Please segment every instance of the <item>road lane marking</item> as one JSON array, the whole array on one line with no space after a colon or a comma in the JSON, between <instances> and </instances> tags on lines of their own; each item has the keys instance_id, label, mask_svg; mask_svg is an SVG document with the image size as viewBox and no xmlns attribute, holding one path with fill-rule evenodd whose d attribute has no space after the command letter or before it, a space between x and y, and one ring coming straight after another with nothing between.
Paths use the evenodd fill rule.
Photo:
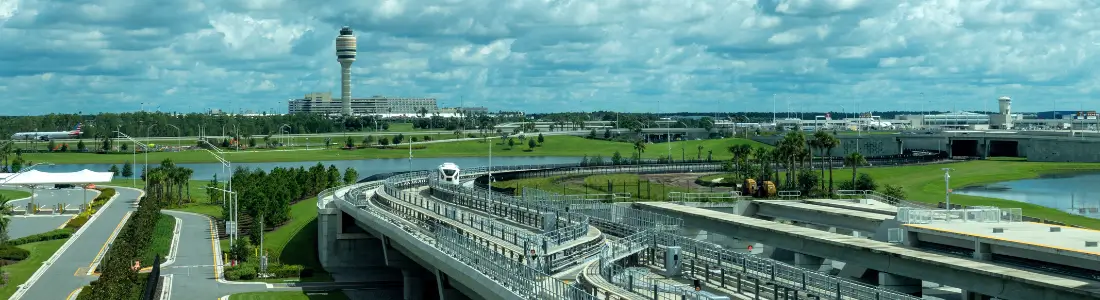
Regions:
<instances>
[{"instance_id":1,"label":"road lane marking","mask_svg":"<svg viewBox=\"0 0 1100 300\"><path fill-rule=\"evenodd\" d=\"M213 263L214 267L213 270L215 282L219 280L219 274L217 265L219 265L218 260L219 254L216 249L217 244L219 241L216 234L216 230L214 226L212 218L207 218L208 220L210 230L212 255Z\"/></svg>"},{"instance_id":2,"label":"road lane marking","mask_svg":"<svg viewBox=\"0 0 1100 300\"><path fill-rule=\"evenodd\" d=\"M83 288L83 286L81 287L76 289L71 292L70 293L65 299L68 300L77 299L76 296L78 296L80 292Z\"/></svg>"},{"instance_id":3,"label":"road lane marking","mask_svg":"<svg viewBox=\"0 0 1100 300\"><path fill-rule=\"evenodd\" d=\"M94 275L95 269L101 261L108 247L118 235L121 229L131 216L134 211L127 211L120 222L115 228L112 233L105 242L88 267L87 275Z\"/></svg>"}]
</instances>

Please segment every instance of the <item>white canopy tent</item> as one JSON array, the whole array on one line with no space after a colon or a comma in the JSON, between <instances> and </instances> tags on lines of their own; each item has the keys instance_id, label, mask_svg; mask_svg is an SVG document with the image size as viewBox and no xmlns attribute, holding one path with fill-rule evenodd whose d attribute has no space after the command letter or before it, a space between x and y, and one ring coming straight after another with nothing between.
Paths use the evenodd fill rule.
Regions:
<instances>
[{"instance_id":1,"label":"white canopy tent","mask_svg":"<svg viewBox=\"0 0 1100 300\"><path fill-rule=\"evenodd\" d=\"M16 173L0 173L0 185L24 186L31 188L31 199L30 204L34 204L34 190L38 185L57 184L71 184L81 186L85 193L84 200L87 201L86 193L87 189L86 184L97 183L108 183L112 181L114 174L111 172L96 172L87 169L75 172L62 172L56 173L44 172L32 169L27 171ZM88 207L85 202L85 209Z\"/></svg>"},{"instance_id":2,"label":"white canopy tent","mask_svg":"<svg viewBox=\"0 0 1100 300\"><path fill-rule=\"evenodd\" d=\"M104 183L111 182L113 176L113 172L96 172L85 169L81 171L56 173L44 172L36 170L32 170L20 173L0 173L0 184L5 185L25 185L62 184L75 184Z\"/></svg>"}]
</instances>

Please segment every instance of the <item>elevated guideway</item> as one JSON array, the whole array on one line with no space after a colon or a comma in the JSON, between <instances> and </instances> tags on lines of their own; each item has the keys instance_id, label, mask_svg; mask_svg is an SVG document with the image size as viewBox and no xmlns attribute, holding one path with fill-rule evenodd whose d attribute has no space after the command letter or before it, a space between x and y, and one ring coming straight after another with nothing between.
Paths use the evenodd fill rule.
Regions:
<instances>
[{"instance_id":1,"label":"elevated guideway","mask_svg":"<svg viewBox=\"0 0 1100 300\"><path fill-rule=\"evenodd\" d=\"M417 191L430 184L426 171L393 176L382 181L357 184L323 193L318 197L323 223L319 231L335 228L337 240L348 231L347 224L353 223L381 241L381 255L389 266L415 270L424 267L436 286L435 292L442 298L466 298L450 290L456 290L462 294L493 299L592 299L590 295L555 278L546 272L580 267L585 254L594 254L603 244L600 232L587 226L587 222L570 222L554 216L545 216L535 221L555 224L572 225L567 232L559 231L540 232L470 211L465 207L431 198L421 197ZM345 251L328 231L319 241L323 264L327 253ZM424 289L416 283L425 281L406 278L406 299L420 298ZM325 246L335 241L337 250ZM509 219L522 224L523 220ZM406 277L417 277L416 273Z\"/></svg>"},{"instance_id":2,"label":"elevated guideway","mask_svg":"<svg viewBox=\"0 0 1100 300\"><path fill-rule=\"evenodd\" d=\"M969 257L974 259L1040 269L1089 280L1100 280L1100 237L1100 231L1064 226L1027 222L983 222L972 217L988 212L977 209L969 210L949 210L931 211L932 213L956 215L958 217L934 218L909 218L903 226L905 233L904 242L912 247L926 248ZM907 211L902 215L912 216L914 211ZM963 215L971 215L971 219L965 219ZM932 221L937 219L945 221Z\"/></svg>"},{"instance_id":3,"label":"elevated guideway","mask_svg":"<svg viewBox=\"0 0 1100 300\"><path fill-rule=\"evenodd\" d=\"M643 202L633 204L641 209L683 218L685 227L699 228L728 236L756 240L769 245L820 258L827 258L858 263L869 270L877 271L880 285L907 290L915 284L919 289L921 279L957 287L973 293L1009 300L1052 299L1095 299L1100 296L1100 285L1096 282L1043 273L1015 269L989 263L930 253L883 242L832 233L791 225L778 223L731 214L667 203Z\"/></svg>"},{"instance_id":4,"label":"elevated guideway","mask_svg":"<svg viewBox=\"0 0 1100 300\"><path fill-rule=\"evenodd\" d=\"M834 206L817 205L821 200L814 202L795 200L755 200L744 203L748 206L743 212L747 215L765 217L769 219L781 219L829 227L842 228L861 232L874 233L879 230L884 220L893 220L895 216L850 209Z\"/></svg>"}]
</instances>

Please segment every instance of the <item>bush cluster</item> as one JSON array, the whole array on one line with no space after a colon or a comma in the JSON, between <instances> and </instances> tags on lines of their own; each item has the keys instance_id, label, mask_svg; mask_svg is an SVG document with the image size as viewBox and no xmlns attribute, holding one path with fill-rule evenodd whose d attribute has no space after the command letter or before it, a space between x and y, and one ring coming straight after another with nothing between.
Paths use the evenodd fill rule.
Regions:
<instances>
[{"instance_id":1,"label":"bush cluster","mask_svg":"<svg viewBox=\"0 0 1100 300\"><path fill-rule=\"evenodd\" d=\"M8 241L7 245L15 246L29 243L45 241L62 239L70 237L74 231L71 229L66 228L62 228L46 232L23 237L15 239Z\"/></svg>"},{"instance_id":2,"label":"bush cluster","mask_svg":"<svg viewBox=\"0 0 1100 300\"><path fill-rule=\"evenodd\" d=\"M226 267L224 270L224 277L228 280L251 280L259 277L259 266L258 259L254 259L236 266ZM272 279L287 278L298 278L302 275L304 267L300 265L269 263L266 273L270 275Z\"/></svg>"},{"instance_id":3,"label":"bush cluster","mask_svg":"<svg viewBox=\"0 0 1100 300\"><path fill-rule=\"evenodd\" d=\"M5 245L0 247L0 260L16 261L20 261L25 259L30 255L29 251L21 248L16 247L13 245Z\"/></svg>"}]
</instances>

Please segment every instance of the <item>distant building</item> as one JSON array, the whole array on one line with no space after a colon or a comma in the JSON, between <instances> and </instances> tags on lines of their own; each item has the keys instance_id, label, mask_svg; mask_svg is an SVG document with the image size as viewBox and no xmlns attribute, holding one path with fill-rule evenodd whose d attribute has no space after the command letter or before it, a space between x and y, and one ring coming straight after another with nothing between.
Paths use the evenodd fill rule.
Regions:
<instances>
[{"instance_id":1,"label":"distant building","mask_svg":"<svg viewBox=\"0 0 1100 300\"><path fill-rule=\"evenodd\" d=\"M350 100L352 115L369 115L382 114L386 115L397 114L407 114L412 115L417 114L422 108L429 114L440 112L435 98L400 98L377 96L373 96L369 98L354 98ZM288 105L288 112L292 114L299 113L338 114L342 112L342 101L333 101L330 92L307 93L303 98L291 100Z\"/></svg>"},{"instance_id":2,"label":"distant building","mask_svg":"<svg viewBox=\"0 0 1100 300\"><path fill-rule=\"evenodd\" d=\"M1094 111L1046 111L1042 112L1035 113L1035 118L1038 119L1096 119L1098 114Z\"/></svg>"}]
</instances>

